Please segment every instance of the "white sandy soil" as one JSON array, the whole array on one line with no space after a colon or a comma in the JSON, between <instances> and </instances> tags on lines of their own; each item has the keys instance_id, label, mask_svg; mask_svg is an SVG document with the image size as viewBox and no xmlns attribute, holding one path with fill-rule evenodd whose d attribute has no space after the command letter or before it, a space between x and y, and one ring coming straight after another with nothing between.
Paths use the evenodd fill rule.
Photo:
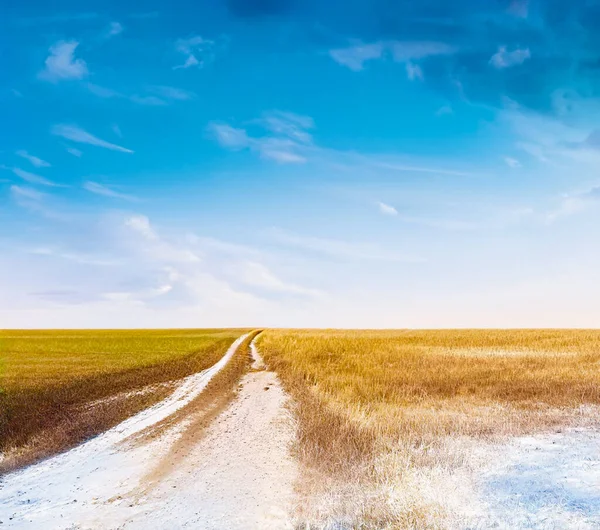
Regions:
<instances>
[{"instance_id":1,"label":"white sandy soil","mask_svg":"<svg viewBox=\"0 0 600 530\"><path fill-rule=\"evenodd\" d=\"M489 448L487 456L489 464L477 480L480 500L487 508L487 514L469 528L564 530L600 529L600 431L588 428L574 428L558 432L516 438L506 444Z\"/></svg>"}]
</instances>

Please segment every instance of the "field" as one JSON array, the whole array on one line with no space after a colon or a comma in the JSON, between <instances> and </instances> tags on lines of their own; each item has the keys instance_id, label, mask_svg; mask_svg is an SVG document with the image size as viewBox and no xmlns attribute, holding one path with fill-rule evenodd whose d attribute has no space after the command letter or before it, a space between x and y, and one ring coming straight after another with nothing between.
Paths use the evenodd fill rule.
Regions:
<instances>
[{"instance_id":1,"label":"field","mask_svg":"<svg viewBox=\"0 0 600 530\"><path fill-rule=\"evenodd\" d=\"M480 443L577 424L598 422L594 406L600 403L600 331L577 330L351 331L269 330L257 342L266 362L279 373L284 385L294 398L298 427L296 452L304 468L301 487L300 518L319 528L331 521L343 521L352 528L445 528L451 515L445 497L450 497L451 476L460 474ZM594 415L584 413L593 409Z\"/></svg>"},{"instance_id":2,"label":"field","mask_svg":"<svg viewBox=\"0 0 600 530\"><path fill-rule=\"evenodd\" d=\"M219 360L230 345L244 331L236 329L208 329L204 330L148 330L126 331L107 330L65 331L0 331L0 452L4 455L0 463L0 471L6 471L64 449L111 427L132 414L160 400L170 392L173 381L207 368Z\"/></svg>"}]
</instances>

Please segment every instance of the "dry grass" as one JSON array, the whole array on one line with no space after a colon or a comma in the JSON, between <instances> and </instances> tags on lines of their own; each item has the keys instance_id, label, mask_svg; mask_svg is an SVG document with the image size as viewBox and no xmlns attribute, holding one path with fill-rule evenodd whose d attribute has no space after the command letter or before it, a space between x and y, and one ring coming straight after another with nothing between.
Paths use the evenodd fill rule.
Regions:
<instances>
[{"instance_id":1,"label":"dry grass","mask_svg":"<svg viewBox=\"0 0 600 530\"><path fill-rule=\"evenodd\" d=\"M111 427L132 414L160 400L168 394L171 382L209 367L217 361L243 330L88 330L84 331L0 331L0 450L4 456L0 464L0 472L11 470L69 447Z\"/></svg>"},{"instance_id":2,"label":"dry grass","mask_svg":"<svg viewBox=\"0 0 600 530\"><path fill-rule=\"evenodd\" d=\"M452 477L464 472L471 460L468 452L476 441L536 431L587 420L584 413L600 403L600 331L572 330L354 331L279 330L265 332L258 343L265 360L278 371L286 387L296 397L299 425L297 450L305 469L300 519L319 529L334 520L353 528L451 528L451 496L458 493L462 483L452 483Z\"/></svg>"}]
</instances>

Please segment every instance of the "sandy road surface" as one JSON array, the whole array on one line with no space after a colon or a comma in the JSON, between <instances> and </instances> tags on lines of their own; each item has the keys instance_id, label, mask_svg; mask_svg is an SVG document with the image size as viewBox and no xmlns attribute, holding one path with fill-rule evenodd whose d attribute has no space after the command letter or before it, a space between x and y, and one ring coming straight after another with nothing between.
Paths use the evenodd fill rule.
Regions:
<instances>
[{"instance_id":1,"label":"sandy road surface","mask_svg":"<svg viewBox=\"0 0 600 530\"><path fill-rule=\"evenodd\" d=\"M185 420L156 438L134 445L122 443L130 436L164 419L195 398L231 357L243 339L236 341L221 361L208 370L185 379L171 397L73 450L5 477L0 484L0 519L3 528L38 529L190 528L239 530L288 528L288 514L293 502L293 491L296 469L288 450L294 434L290 418L284 406L287 399L274 373L263 370L250 372L243 379L237 399L213 423L206 434L177 461L173 469L150 488L147 479L186 429Z\"/></svg>"}]
</instances>

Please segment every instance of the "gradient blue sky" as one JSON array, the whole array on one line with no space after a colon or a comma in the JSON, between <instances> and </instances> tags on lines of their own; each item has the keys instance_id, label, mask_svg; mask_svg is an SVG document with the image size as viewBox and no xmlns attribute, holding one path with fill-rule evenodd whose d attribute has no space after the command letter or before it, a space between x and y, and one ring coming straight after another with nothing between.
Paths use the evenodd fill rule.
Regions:
<instances>
[{"instance_id":1,"label":"gradient blue sky","mask_svg":"<svg viewBox=\"0 0 600 530\"><path fill-rule=\"evenodd\" d=\"M0 327L190 327L219 326L464 327L597 326L600 322L600 91L600 1L586 0L466 0L462 1L354 0L88 1L7 0L0 7Z\"/></svg>"}]
</instances>

